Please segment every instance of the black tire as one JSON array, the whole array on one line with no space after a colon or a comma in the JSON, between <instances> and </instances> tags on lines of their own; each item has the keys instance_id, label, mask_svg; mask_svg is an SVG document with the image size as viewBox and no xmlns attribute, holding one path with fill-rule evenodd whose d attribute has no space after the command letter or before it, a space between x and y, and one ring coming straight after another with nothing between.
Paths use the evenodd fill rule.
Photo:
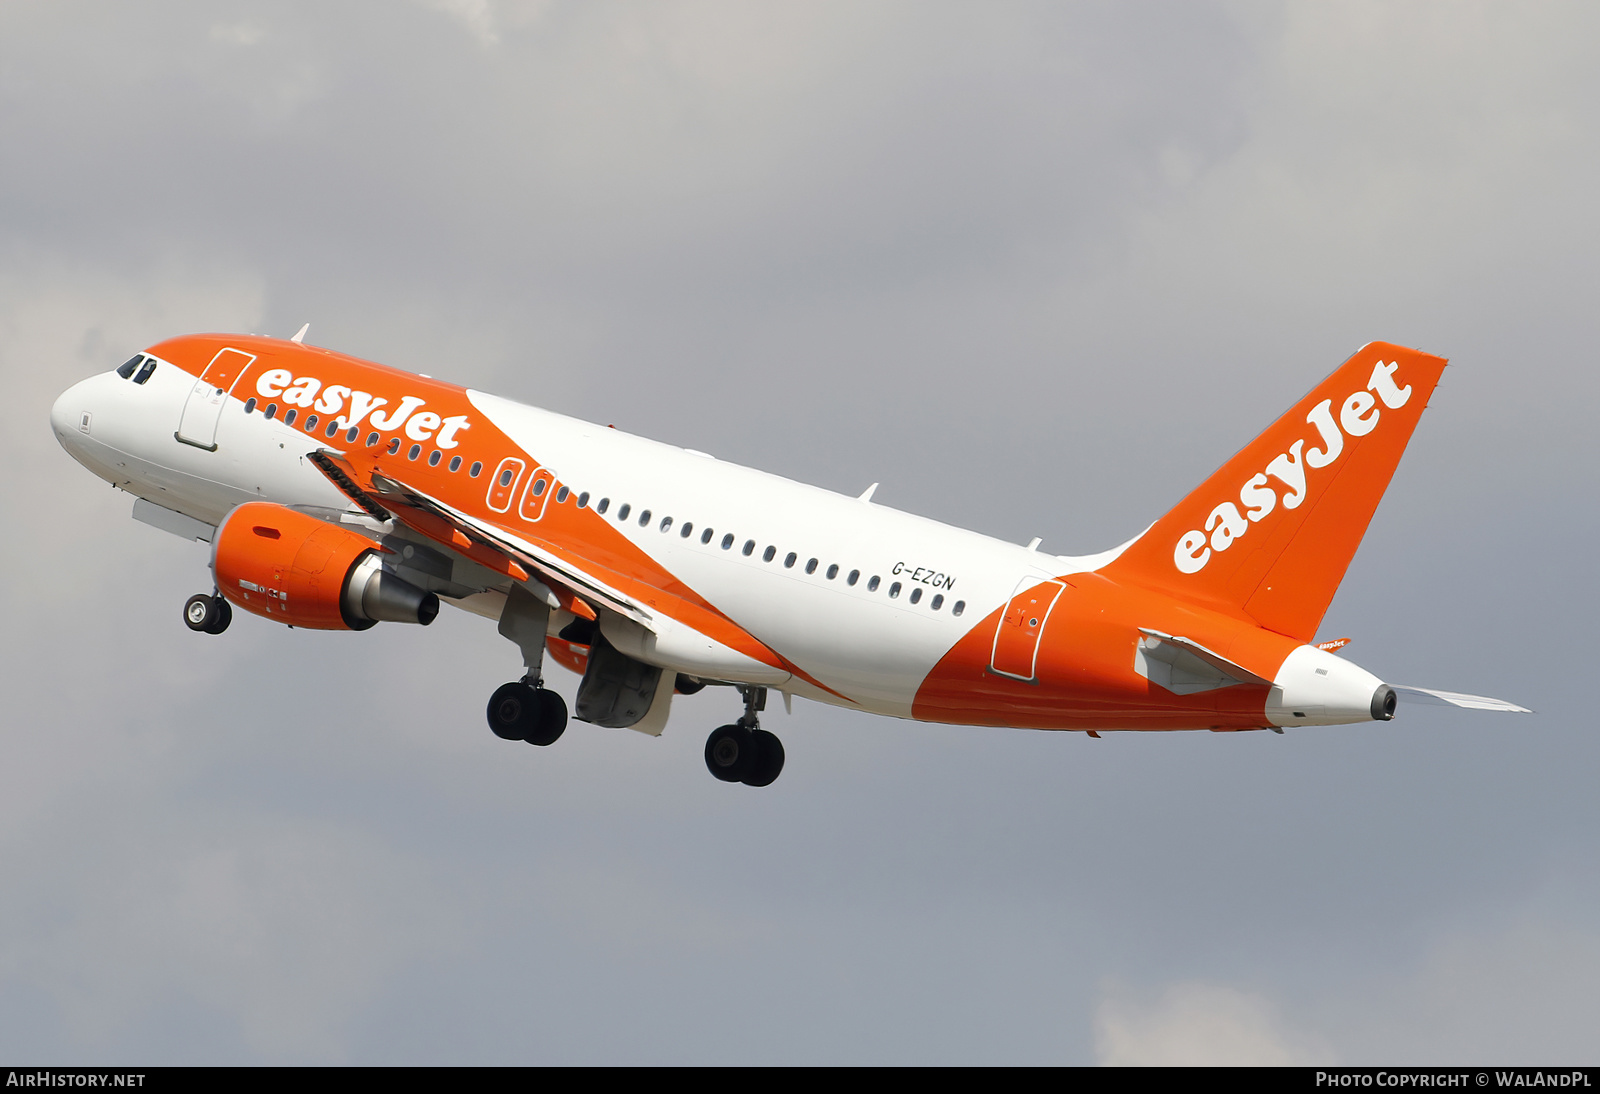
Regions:
<instances>
[{"instance_id":1,"label":"black tire","mask_svg":"<svg viewBox=\"0 0 1600 1094\"><path fill-rule=\"evenodd\" d=\"M750 774L759 758L759 751L750 732L736 723L717 728L709 737L705 749L705 760L708 770L719 780L727 782L741 782Z\"/></svg>"},{"instance_id":2,"label":"black tire","mask_svg":"<svg viewBox=\"0 0 1600 1094\"><path fill-rule=\"evenodd\" d=\"M537 694L537 724L528 730L524 738L530 745L547 746L555 742L563 733L569 716L566 705L560 694L548 689L538 689Z\"/></svg>"},{"instance_id":3,"label":"black tire","mask_svg":"<svg viewBox=\"0 0 1600 1094\"><path fill-rule=\"evenodd\" d=\"M217 601L205 594L196 594L186 601L183 612L185 624L193 631L203 632L213 625L218 617Z\"/></svg>"},{"instance_id":4,"label":"black tire","mask_svg":"<svg viewBox=\"0 0 1600 1094\"><path fill-rule=\"evenodd\" d=\"M784 766L785 754L780 740L774 734L757 728L751 734L757 755L751 771L742 781L747 785L758 787L768 786L777 779Z\"/></svg>"},{"instance_id":5,"label":"black tire","mask_svg":"<svg viewBox=\"0 0 1600 1094\"><path fill-rule=\"evenodd\" d=\"M215 596L212 600L216 619L209 625L204 628L205 632L214 635L223 633L231 623L232 617L231 605L225 599Z\"/></svg>"},{"instance_id":6,"label":"black tire","mask_svg":"<svg viewBox=\"0 0 1600 1094\"><path fill-rule=\"evenodd\" d=\"M530 686L517 681L503 685L493 693L487 707L487 720L492 731L499 737L506 740L525 740L530 727L536 727L539 719L539 701L537 692Z\"/></svg>"}]
</instances>

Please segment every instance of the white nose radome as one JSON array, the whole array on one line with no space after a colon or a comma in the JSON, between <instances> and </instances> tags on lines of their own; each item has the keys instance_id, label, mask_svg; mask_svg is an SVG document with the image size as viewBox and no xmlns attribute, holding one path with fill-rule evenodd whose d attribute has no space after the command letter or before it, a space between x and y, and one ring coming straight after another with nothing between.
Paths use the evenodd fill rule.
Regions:
<instances>
[{"instance_id":1,"label":"white nose radome","mask_svg":"<svg viewBox=\"0 0 1600 1094\"><path fill-rule=\"evenodd\" d=\"M93 378L74 385L61 394L52 406L50 417L52 429L61 445L71 453L76 437L89 435L93 427L92 414L89 404L88 389L93 382Z\"/></svg>"}]
</instances>

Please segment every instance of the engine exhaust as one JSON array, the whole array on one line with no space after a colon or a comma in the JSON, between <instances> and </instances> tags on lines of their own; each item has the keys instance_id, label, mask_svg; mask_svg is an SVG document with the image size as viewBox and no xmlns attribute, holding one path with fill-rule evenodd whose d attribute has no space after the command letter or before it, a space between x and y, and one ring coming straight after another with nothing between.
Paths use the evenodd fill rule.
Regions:
<instances>
[{"instance_id":1,"label":"engine exhaust","mask_svg":"<svg viewBox=\"0 0 1600 1094\"><path fill-rule=\"evenodd\" d=\"M369 551L350 569L341 600L341 608L348 624L356 630L377 622L388 621L428 625L437 617L440 603L436 594L421 589L383 569L380 555L375 551Z\"/></svg>"}]
</instances>

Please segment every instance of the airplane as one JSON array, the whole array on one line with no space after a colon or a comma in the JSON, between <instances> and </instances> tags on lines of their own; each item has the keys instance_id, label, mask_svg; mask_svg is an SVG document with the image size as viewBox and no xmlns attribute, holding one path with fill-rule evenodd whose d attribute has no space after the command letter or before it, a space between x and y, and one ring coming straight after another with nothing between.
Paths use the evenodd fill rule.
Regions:
<instances>
[{"instance_id":1,"label":"airplane","mask_svg":"<svg viewBox=\"0 0 1600 1094\"><path fill-rule=\"evenodd\" d=\"M1392 720L1400 693L1469 708L1528 712L1505 700L1390 684L1333 652L1347 640L1315 643L1315 633L1447 362L1388 342L1364 346L1165 515L1123 545L1089 556L1051 555L876 504L871 487L855 498L305 343L306 327L292 338L205 333L165 340L63 392L51 410L52 431L73 459L134 497L134 518L211 547L212 591L189 597L182 615L192 631L222 634L236 608L293 627L361 631L383 622L429 625L445 603L491 619L521 651L524 674L493 692L486 717L497 737L548 746L567 728L567 702L542 677L546 655L580 675L573 712L581 722L660 735L674 696L717 684L737 690L744 712L709 735L704 760L721 781L765 787L781 773L783 743L759 724L769 690L876 714L933 722L1055 730L1269 730Z\"/></svg>"}]
</instances>

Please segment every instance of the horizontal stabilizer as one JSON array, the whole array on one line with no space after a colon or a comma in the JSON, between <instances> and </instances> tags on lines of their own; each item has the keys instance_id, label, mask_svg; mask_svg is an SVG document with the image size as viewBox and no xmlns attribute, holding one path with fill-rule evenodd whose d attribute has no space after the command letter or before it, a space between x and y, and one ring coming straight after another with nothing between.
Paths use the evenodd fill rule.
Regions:
<instances>
[{"instance_id":1,"label":"horizontal stabilizer","mask_svg":"<svg viewBox=\"0 0 1600 1094\"><path fill-rule=\"evenodd\" d=\"M1415 697L1431 705L1451 705L1464 708L1505 712L1534 713L1528 709L1501 699L1401 685L1390 685L1398 692Z\"/></svg>"},{"instance_id":2,"label":"horizontal stabilizer","mask_svg":"<svg viewBox=\"0 0 1600 1094\"><path fill-rule=\"evenodd\" d=\"M1169 635L1149 628L1139 628L1144 636L1135 651L1135 671L1169 691L1183 695L1249 683L1271 685L1271 681L1188 638Z\"/></svg>"}]
</instances>

